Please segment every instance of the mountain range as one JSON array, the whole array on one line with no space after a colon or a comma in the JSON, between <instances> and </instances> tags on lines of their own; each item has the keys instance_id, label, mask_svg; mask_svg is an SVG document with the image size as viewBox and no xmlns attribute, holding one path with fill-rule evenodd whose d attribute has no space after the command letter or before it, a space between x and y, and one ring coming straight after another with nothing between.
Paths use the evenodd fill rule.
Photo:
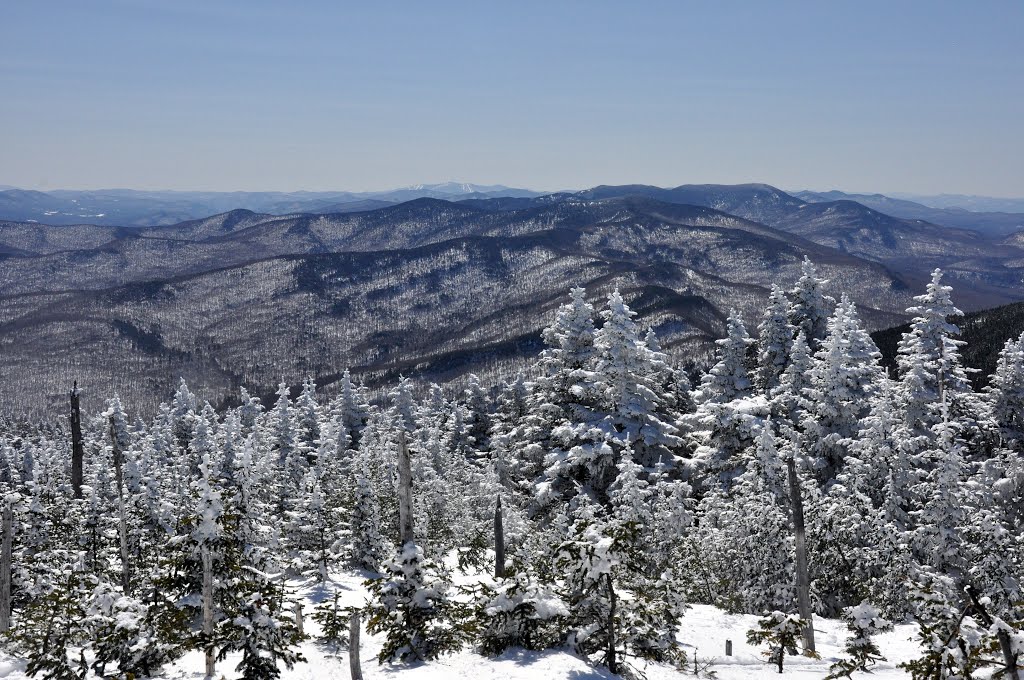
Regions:
<instances>
[{"instance_id":1,"label":"mountain range","mask_svg":"<svg viewBox=\"0 0 1024 680\"><path fill-rule=\"evenodd\" d=\"M146 191L119 189L84 191L58 190L45 192L10 188L0 191L0 217L17 221L29 221L55 225L82 224L117 226L165 226L236 209L246 209L269 214L348 212L378 208L424 197L454 200L468 198L489 198L505 196L537 196L537 192L498 185L485 186L458 182L436 183L376 192L213 192L191 191Z\"/></svg>"},{"instance_id":2,"label":"mountain range","mask_svg":"<svg viewBox=\"0 0 1024 680\"><path fill-rule=\"evenodd\" d=\"M879 194L849 194L835 190L824 192L800 191L792 195L810 203L829 202L842 200L853 201L877 211L901 218L926 221L947 226L968 229L991 235L1006 235L1024 229L1024 199L987 199L965 196L949 198L963 198L963 205L976 206L970 209L964 208L960 204L939 200L943 197L931 197L922 200L936 200L936 204L926 204L916 201Z\"/></svg>"},{"instance_id":3,"label":"mountain range","mask_svg":"<svg viewBox=\"0 0 1024 680\"><path fill-rule=\"evenodd\" d=\"M166 398L181 375L203 396L216 403L240 385L268 397L281 379L294 385L312 374L328 391L345 367L372 386L385 386L401 374L452 383L471 370L492 384L523 366L526 358L540 349L540 332L573 285L582 285L597 308L616 286L676 361L702 361L722 334L730 309L740 313L753 333L771 284L793 285L805 256L817 265L832 295L848 294L857 302L867 327L880 330L904 322L913 295L922 291L931 266L948 268L960 307L975 310L1024 299L1024 245L973 231L889 215L849 199L810 201L766 185L602 186L582 191L544 195L498 187L435 185L402 191L446 193L392 204L392 198L360 198L385 204L362 210L306 211L283 215L240 209L166 226L50 225L11 219L0 224L0 409L34 415L62 408L67 388L74 379L90 394L119 393L145 410Z\"/></svg>"}]
</instances>

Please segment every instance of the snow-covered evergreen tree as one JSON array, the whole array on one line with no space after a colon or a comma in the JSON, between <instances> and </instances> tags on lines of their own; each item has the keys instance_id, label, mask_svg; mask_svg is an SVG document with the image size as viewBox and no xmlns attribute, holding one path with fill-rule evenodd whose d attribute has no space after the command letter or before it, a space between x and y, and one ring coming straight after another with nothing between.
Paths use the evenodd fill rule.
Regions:
<instances>
[{"instance_id":1,"label":"snow-covered evergreen tree","mask_svg":"<svg viewBox=\"0 0 1024 680\"><path fill-rule=\"evenodd\" d=\"M575 287L571 292L571 301L560 307L553 324L541 333L547 348L541 354L538 364L539 376L529 386L526 414L511 434L508 445L522 466L522 477L531 483L543 474L546 468L569 457L568 452L575 446L593 447L602 435L589 426L596 418L594 411L598 397L593 370L595 334L593 319L593 306L585 300L585 289ZM549 488L553 499L573 487L559 489L560 482ZM553 461L548 457L552 450L557 451Z\"/></svg>"},{"instance_id":2,"label":"snow-covered evergreen tree","mask_svg":"<svg viewBox=\"0 0 1024 680\"><path fill-rule=\"evenodd\" d=\"M372 571L379 571L390 550L381 532L381 522L379 504L367 468L367 461L364 454L359 454L354 461L353 469L355 497L350 522L351 548L351 560L358 567Z\"/></svg>"},{"instance_id":3,"label":"snow-covered evergreen tree","mask_svg":"<svg viewBox=\"0 0 1024 680\"><path fill-rule=\"evenodd\" d=\"M378 655L379 661L419 661L435 659L440 655L456 651L462 646L465 635L454 623L456 617L456 605L449 592L451 585L446 576L434 563L424 557L423 552L415 542L410 541L405 543L394 558L385 565L383 577L369 581L370 601L366 606L368 632L385 634L385 641Z\"/></svg>"},{"instance_id":4,"label":"snow-covered evergreen tree","mask_svg":"<svg viewBox=\"0 0 1024 680\"><path fill-rule=\"evenodd\" d=\"M670 596L679 586L669 578L652 578L644 572L644 528L637 521L620 519L584 497L580 497L566 536L555 552L554 566L564 575L563 589L567 610L567 622L572 631L569 640L578 652L601 663L617 674L624 667L627 656L661 660L679 659L679 652L675 637L680 611L677 598ZM627 476L632 474L632 463L627 463L623 470ZM622 487L637 490L635 485L624 481ZM630 599L622 595L627 588L633 593Z\"/></svg>"},{"instance_id":5,"label":"snow-covered evergreen tree","mask_svg":"<svg viewBox=\"0 0 1024 680\"><path fill-rule=\"evenodd\" d=\"M599 395L599 408L604 416L601 423L607 441L618 451L628 444L639 462L648 467L674 464L673 451L682 445L665 398L661 389L669 373L664 354L650 349L649 340L639 337L639 331L632 317L636 315L625 303L619 291L615 290L609 298L607 310L602 313L605 323L595 337L595 386Z\"/></svg>"},{"instance_id":6,"label":"snow-covered evergreen tree","mask_svg":"<svg viewBox=\"0 0 1024 680\"><path fill-rule=\"evenodd\" d=\"M914 315L910 329L899 342L897 357L900 378L895 394L900 415L905 428L904 445L908 455L917 456L935 440L935 427L944 420L943 409L947 409L962 426L965 440L979 440L988 426L988 415L985 402L973 390L961 361L959 349L964 343L956 338L960 330L948 319L963 314L951 301L951 286L942 284L942 272L936 268L925 293L914 298L918 304L908 309L908 313Z\"/></svg>"},{"instance_id":7,"label":"snow-covered evergreen tree","mask_svg":"<svg viewBox=\"0 0 1024 680\"><path fill-rule=\"evenodd\" d=\"M804 454L810 457L820 484L828 484L842 470L852 441L856 436L862 419L869 414L873 396L880 388L884 376L879 364L881 355L868 333L861 328L853 303L845 295L828 322L828 332L815 356L808 385L803 392L806 405L801 423L808 449Z\"/></svg>"},{"instance_id":8,"label":"snow-covered evergreen tree","mask_svg":"<svg viewBox=\"0 0 1024 680\"><path fill-rule=\"evenodd\" d=\"M747 348L753 342L748 336L742 320L733 309L728 318L726 338L716 341L719 348L716 363L703 378L698 389L693 396L698 406L711 403L718 404L749 396L753 390L747 367Z\"/></svg>"},{"instance_id":9,"label":"snow-covered evergreen tree","mask_svg":"<svg viewBox=\"0 0 1024 680\"><path fill-rule=\"evenodd\" d=\"M758 390L769 393L778 386L782 375L788 364L793 341L797 331L789 321L790 306L783 290L774 284L764 314L758 328L758 364L754 383Z\"/></svg>"},{"instance_id":10,"label":"snow-covered evergreen tree","mask_svg":"<svg viewBox=\"0 0 1024 680\"><path fill-rule=\"evenodd\" d=\"M1011 442L1021 442L1024 438L1024 332L1019 337L1008 339L998 357L996 369L986 390L993 417L1002 434L1003 440Z\"/></svg>"},{"instance_id":11,"label":"snow-covered evergreen tree","mask_svg":"<svg viewBox=\"0 0 1024 680\"><path fill-rule=\"evenodd\" d=\"M816 352L821 342L826 337L830 307L835 301L823 292L823 288L830 282L818 278L817 270L806 255L801 266L801 276L788 294L790 305L789 320L798 332L802 332L812 352Z\"/></svg>"}]
</instances>

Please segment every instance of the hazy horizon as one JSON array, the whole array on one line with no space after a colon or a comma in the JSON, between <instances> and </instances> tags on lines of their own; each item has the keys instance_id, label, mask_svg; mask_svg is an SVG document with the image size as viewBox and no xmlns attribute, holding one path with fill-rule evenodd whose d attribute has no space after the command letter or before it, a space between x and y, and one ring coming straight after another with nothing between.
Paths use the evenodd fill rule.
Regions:
<instances>
[{"instance_id":1,"label":"hazy horizon","mask_svg":"<svg viewBox=\"0 0 1024 680\"><path fill-rule=\"evenodd\" d=\"M312 193L368 193L385 193L424 186L428 187L446 184L468 184L477 185L481 183L465 180L446 180L437 182L423 182L407 185L358 191L342 188L312 190L306 189L283 190L275 189L254 190L244 189L218 189L188 188L182 189L121 187L54 187L43 189L0 184L0 190L7 190L11 189L48 192L61 191L73 192L126 191L149 193ZM1005 200L1024 200L1024 193L1016 195L968 194L960 192L943 192L932 194L912 192L845 189L841 187L781 187L769 182L749 182L753 184L764 184L775 187L786 193L793 194L803 191L818 192L838 191L852 195L864 195L879 194L893 198L911 200L918 198L967 197L971 198ZM514 186L500 183L496 185L509 189L525 190L543 194L581 191L601 185L611 185L607 182L585 187L564 187L556 189L540 188L528 186ZM651 185L667 189L676 188L679 184ZM694 184L711 184L707 182L695 182Z\"/></svg>"},{"instance_id":2,"label":"hazy horizon","mask_svg":"<svg viewBox=\"0 0 1024 680\"><path fill-rule=\"evenodd\" d=\"M1024 18L1024 5L1015 2L797 3L656 3L627 7L612 3L521 3L510 9L464 3L386 7L345 7L317 1L297 9L263 1L243 4L154 0L143 3L19 3L6 8L0 30L0 77L7 104L0 111L1 184L39 190L121 188L194 191L380 191L446 177L546 191L603 184L769 183L775 186L836 188L853 193L956 194L1019 197L1024 182L1024 138L1018 131L1024 112L1024 57L1016 33Z\"/></svg>"}]
</instances>

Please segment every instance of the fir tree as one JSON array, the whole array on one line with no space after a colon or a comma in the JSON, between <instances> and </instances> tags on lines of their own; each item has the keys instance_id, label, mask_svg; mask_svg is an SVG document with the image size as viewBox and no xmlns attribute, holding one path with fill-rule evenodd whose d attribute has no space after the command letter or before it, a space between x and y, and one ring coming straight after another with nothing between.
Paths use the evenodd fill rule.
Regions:
<instances>
[{"instance_id":1,"label":"fir tree","mask_svg":"<svg viewBox=\"0 0 1024 680\"><path fill-rule=\"evenodd\" d=\"M580 654L597 660L615 673L619 672L628 656L665 661L678 661L682 658L675 639L680 609L671 595L679 587L668 578L650 578L644 570L645 554L643 527L635 520L623 520L581 497L566 536L556 550L554 565L564 576L564 598L568 609L567 620L572 629L569 641ZM632 599L624 598L622 592L626 587L633 593ZM625 474L632 474L627 464ZM624 480L623 487L633 486Z\"/></svg>"},{"instance_id":2,"label":"fir tree","mask_svg":"<svg viewBox=\"0 0 1024 680\"><path fill-rule=\"evenodd\" d=\"M879 364L880 354L870 337L860 326L853 303L844 296L828 323L828 333L817 352L810 375L810 385L803 391L807 405L803 415L802 427L809 450L819 482L824 486L832 481L842 469L848 454L849 443L857 435L861 420L868 415L872 398L880 388L883 377Z\"/></svg>"},{"instance_id":3,"label":"fir tree","mask_svg":"<svg viewBox=\"0 0 1024 680\"><path fill-rule=\"evenodd\" d=\"M233 617L224 620L218 628L215 639L219 647L218 660L222 661L232 652L242 652L242 658L236 666L242 680L276 680L281 674L279 663L290 669L297 663L307 661L295 648L303 638L286 607L278 587L263 574L251 574L240 587L248 586Z\"/></svg>"},{"instance_id":4,"label":"fir tree","mask_svg":"<svg viewBox=\"0 0 1024 680\"><path fill-rule=\"evenodd\" d=\"M609 443L619 451L628 442L639 462L646 466L673 463L672 451L680 447L682 442L673 423L661 390L669 371L663 354L650 348L655 341L640 338L637 326L632 318L635 314L624 302L616 289L609 298L607 311L602 312L605 323L595 337L595 386L600 397L599 406L604 415L601 426Z\"/></svg>"},{"instance_id":5,"label":"fir tree","mask_svg":"<svg viewBox=\"0 0 1024 680\"><path fill-rule=\"evenodd\" d=\"M935 439L934 427L943 420L943 409L947 409L961 423L966 439L979 439L986 427L987 413L984 401L974 393L960 358L959 349L964 343L956 338L960 329L948 320L963 313L952 304L950 287L942 284L942 271L936 269L924 295L914 297L918 305L908 308L908 313L914 315L910 329L899 342L897 357L900 379L895 395L900 415L906 431L904 438L908 455L917 456Z\"/></svg>"},{"instance_id":6,"label":"fir tree","mask_svg":"<svg viewBox=\"0 0 1024 680\"><path fill-rule=\"evenodd\" d=\"M747 641L752 645L767 644L769 648L766 654L770 663L776 663L779 673L783 674L784 657L787 652L792 655L796 653L797 642L801 637L806 621L793 614L788 615L777 610L768 614L758 621L758 628L747 631Z\"/></svg>"},{"instance_id":7,"label":"fir tree","mask_svg":"<svg viewBox=\"0 0 1024 680\"><path fill-rule=\"evenodd\" d=\"M385 576L368 582L371 600L365 609L368 615L367 630L372 633L384 633L385 641L378 656L378 661L418 661L434 659L443 654L456 651L462 646L464 635L452 622L461 617L456 611L457 606L449 594L450 584L443 572L430 561L425 559L419 546L410 541L404 544L395 558L385 566Z\"/></svg>"},{"instance_id":8,"label":"fir tree","mask_svg":"<svg viewBox=\"0 0 1024 680\"><path fill-rule=\"evenodd\" d=\"M595 439L582 424L593 421L597 397L592 367L595 337L592 305L585 300L585 289L575 287L571 292L571 302L560 307L553 324L541 332L546 348L541 354L538 364L539 377L528 386L527 412L510 436L510 448L523 466L522 476L531 483L548 467L547 453L555 448L564 453L577 444Z\"/></svg>"},{"instance_id":9,"label":"fir tree","mask_svg":"<svg viewBox=\"0 0 1024 680\"><path fill-rule=\"evenodd\" d=\"M877 634L891 630L893 626L881 616L876 608L866 602L847 609L844 616L850 634L844 649L849 658L840 660L832 664L826 680L836 680L843 677L850 678L855 671L870 673L870 667L881 661L885 660L873 639Z\"/></svg>"},{"instance_id":10,"label":"fir tree","mask_svg":"<svg viewBox=\"0 0 1024 680\"><path fill-rule=\"evenodd\" d=\"M796 330L789 321L789 303L783 290L774 284L764 314L758 328L758 363L755 384L760 391L769 392L778 387L781 377L789 362L789 357Z\"/></svg>"},{"instance_id":11,"label":"fir tree","mask_svg":"<svg viewBox=\"0 0 1024 680\"><path fill-rule=\"evenodd\" d=\"M351 547L352 562L357 566L374 572L379 571L389 550L381 531L380 511L376 495L370 481L366 466L366 458L361 453L356 459L354 466L355 499L350 521Z\"/></svg>"},{"instance_id":12,"label":"fir tree","mask_svg":"<svg viewBox=\"0 0 1024 680\"><path fill-rule=\"evenodd\" d=\"M542 582L526 563L518 560L513 563L511 574L503 581L494 586L481 582L474 593L473 622L479 651L485 655L497 656L513 646L536 651L562 643L568 610L551 585Z\"/></svg>"},{"instance_id":13,"label":"fir tree","mask_svg":"<svg viewBox=\"0 0 1024 680\"><path fill-rule=\"evenodd\" d=\"M829 314L829 307L834 303L833 299L823 293L823 288L830 282L818 278L817 271L806 255L801 266L802 273L794 287L788 294L790 301L790 321L797 331L802 332L812 352L816 352L821 342L826 337Z\"/></svg>"},{"instance_id":14,"label":"fir tree","mask_svg":"<svg viewBox=\"0 0 1024 680\"><path fill-rule=\"evenodd\" d=\"M1017 339L1011 338L1007 340L998 357L996 369L986 390L993 417L1002 434L1004 441L1019 442L1024 439L1024 333Z\"/></svg>"},{"instance_id":15,"label":"fir tree","mask_svg":"<svg viewBox=\"0 0 1024 680\"><path fill-rule=\"evenodd\" d=\"M747 348L752 343L738 314L733 309L728 318L728 325L726 338L715 341L719 348L717 362L703 378L694 398L698 405L726 403L735 399L750 396L752 385L747 368Z\"/></svg>"}]
</instances>

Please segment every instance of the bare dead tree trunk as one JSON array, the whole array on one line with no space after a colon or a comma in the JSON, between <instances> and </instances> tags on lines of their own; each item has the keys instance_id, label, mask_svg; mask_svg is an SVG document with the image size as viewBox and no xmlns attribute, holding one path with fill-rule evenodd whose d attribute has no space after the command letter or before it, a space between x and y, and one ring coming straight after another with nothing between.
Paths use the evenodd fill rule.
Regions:
<instances>
[{"instance_id":1,"label":"bare dead tree trunk","mask_svg":"<svg viewBox=\"0 0 1024 680\"><path fill-rule=\"evenodd\" d=\"M350 638L349 651L351 680L363 680L361 669L360 658L360 638L361 626L359 612L354 612L350 618Z\"/></svg>"},{"instance_id":2,"label":"bare dead tree trunk","mask_svg":"<svg viewBox=\"0 0 1024 680\"><path fill-rule=\"evenodd\" d=\"M82 433L79 394L77 390L77 382L76 380L70 395L70 403L71 411L70 415L72 439L72 451L71 480L74 498L82 499L84 449Z\"/></svg>"},{"instance_id":3,"label":"bare dead tree trunk","mask_svg":"<svg viewBox=\"0 0 1024 680\"><path fill-rule=\"evenodd\" d=\"M122 562L121 577L122 590L126 594L130 594L130 566L127 533L123 473L123 454L117 434L114 417L110 416L109 423L118 500L120 553Z\"/></svg>"},{"instance_id":4,"label":"bare dead tree trunk","mask_svg":"<svg viewBox=\"0 0 1024 680\"><path fill-rule=\"evenodd\" d=\"M0 633L6 633L10 630L11 616L12 549L13 545L13 506L11 498L0 499L3 504L2 515L2 547L0 547Z\"/></svg>"},{"instance_id":5,"label":"bare dead tree trunk","mask_svg":"<svg viewBox=\"0 0 1024 680\"><path fill-rule=\"evenodd\" d=\"M607 591L610 602L607 626L608 628L608 645L606 650L605 661L610 672L614 674L618 674L618 665L615 645L616 641L615 636L616 597L612 582L611 575L607 573L605 575Z\"/></svg>"},{"instance_id":6,"label":"bare dead tree trunk","mask_svg":"<svg viewBox=\"0 0 1024 680\"><path fill-rule=\"evenodd\" d=\"M506 574L505 569L505 548L503 526L503 518L500 494L497 499L494 518L495 572L495 579L504 578Z\"/></svg>"},{"instance_id":7,"label":"bare dead tree trunk","mask_svg":"<svg viewBox=\"0 0 1024 680\"><path fill-rule=\"evenodd\" d=\"M1001 628L997 633L997 638L1003 658L1005 668L1002 677L1012 680L1021 680L1018 663L1018 654L1014 652L1012 642L1008 633ZM967 586L965 590L971 601L974 609L986 627L991 627L994 622L991 616L980 601L978 591L972 586Z\"/></svg>"},{"instance_id":8,"label":"bare dead tree trunk","mask_svg":"<svg viewBox=\"0 0 1024 680\"><path fill-rule=\"evenodd\" d=\"M815 645L810 596L810 589L806 542L806 531L801 492L797 476L794 457L790 455L787 459L788 476L791 498L793 520L795 536L796 560L796 585L799 614L806 622L803 632L804 652L815 652Z\"/></svg>"},{"instance_id":9,"label":"bare dead tree trunk","mask_svg":"<svg viewBox=\"0 0 1024 680\"><path fill-rule=\"evenodd\" d=\"M213 576L212 555L208 547L204 544L201 549L201 554L203 574L202 587L203 631L208 639L205 651L205 670L206 678L213 678L215 671L215 657L213 645L210 639L214 632L213 585Z\"/></svg>"},{"instance_id":10,"label":"bare dead tree trunk","mask_svg":"<svg viewBox=\"0 0 1024 680\"><path fill-rule=\"evenodd\" d=\"M398 468L399 482L398 496L399 503L400 537L403 545L414 541L413 516L412 477L410 454L407 442L406 433L403 427L399 434Z\"/></svg>"},{"instance_id":11,"label":"bare dead tree trunk","mask_svg":"<svg viewBox=\"0 0 1024 680\"><path fill-rule=\"evenodd\" d=\"M302 607L301 602L296 601L293 608L296 627L299 636L304 636L304 627Z\"/></svg>"}]
</instances>

